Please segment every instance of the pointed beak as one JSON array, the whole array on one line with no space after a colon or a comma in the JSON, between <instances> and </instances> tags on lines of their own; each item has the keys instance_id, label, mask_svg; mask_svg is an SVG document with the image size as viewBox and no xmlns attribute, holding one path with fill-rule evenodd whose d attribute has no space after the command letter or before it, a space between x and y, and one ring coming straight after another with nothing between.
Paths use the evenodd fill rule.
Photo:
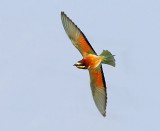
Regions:
<instances>
[{"instance_id":1,"label":"pointed beak","mask_svg":"<svg viewBox=\"0 0 160 131\"><path fill-rule=\"evenodd\" d=\"M78 66L78 64L76 63L72 66Z\"/></svg>"},{"instance_id":2,"label":"pointed beak","mask_svg":"<svg viewBox=\"0 0 160 131\"><path fill-rule=\"evenodd\" d=\"M78 62L73 65L74 66L80 66L82 64Z\"/></svg>"}]
</instances>

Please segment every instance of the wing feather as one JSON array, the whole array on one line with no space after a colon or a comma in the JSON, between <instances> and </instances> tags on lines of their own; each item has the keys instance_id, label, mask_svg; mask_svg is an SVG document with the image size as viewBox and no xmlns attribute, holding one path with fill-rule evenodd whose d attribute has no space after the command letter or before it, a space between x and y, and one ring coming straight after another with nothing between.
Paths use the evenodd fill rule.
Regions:
<instances>
[{"instance_id":1,"label":"wing feather","mask_svg":"<svg viewBox=\"0 0 160 131\"><path fill-rule=\"evenodd\" d=\"M102 66L98 69L89 69L90 77L90 82L93 98L95 103L100 113L104 116L106 116L106 108L107 100L106 85L105 80L102 68Z\"/></svg>"},{"instance_id":2,"label":"wing feather","mask_svg":"<svg viewBox=\"0 0 160 131\"><path fill-rule=\"evenodd\" d=\"M72 42L75 47L79 50L83 57L87 56L89 53L93 54L97 54L96 53L92 47L83 33L72 21L64 12L61 12L61 17L63 26L68 36Z\"/></svg>"}]
</instances>

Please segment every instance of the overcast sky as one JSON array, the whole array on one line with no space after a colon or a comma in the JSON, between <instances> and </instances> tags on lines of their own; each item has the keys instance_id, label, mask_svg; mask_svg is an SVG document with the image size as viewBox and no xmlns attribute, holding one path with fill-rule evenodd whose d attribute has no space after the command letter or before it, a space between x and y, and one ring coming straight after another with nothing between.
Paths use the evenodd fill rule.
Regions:
<instances>
[{"instance_id":1,"label":"overcast sky","mask_svg":"<svg viewBox=\"0 0 160 131\"><path fill-rule=\"evenodd\" d=\"M160 60L160 0L101 0L97 1L89 0L69 0L65 1L59 0L0 0L0 130L3 131L160 131L160 125ZM60 15L61 11L64 11L84 33L94 49L99 54L105 49L116 55L116 68L107 65L103 65L104 73L106 81L108 95L107 116L104 118L98 111L94 103L90 89L89 74L87 70L79 70L72 65L83 58L78 51L71 43L63 28Z\"/></svg>"}]
</instances>

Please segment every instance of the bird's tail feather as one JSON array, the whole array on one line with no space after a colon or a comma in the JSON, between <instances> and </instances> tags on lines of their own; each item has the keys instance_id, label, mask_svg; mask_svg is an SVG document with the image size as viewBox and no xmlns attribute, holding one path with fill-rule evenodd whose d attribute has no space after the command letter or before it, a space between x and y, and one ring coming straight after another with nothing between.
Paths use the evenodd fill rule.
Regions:
<instances>
[{"instance_id":1,"label":"bird's tail feather","mask_svg":"<svg viewBox=\"0 0 160 131\"><path fill-rule=\"evenodd\" d=\"M101 62L104 64L107 64L112 66L115 67L115 61L114 56L116 55L112 55L108 50L103 50L103 52L99 55L101 56L105 59Z\"/></svg>"}]
</instances>

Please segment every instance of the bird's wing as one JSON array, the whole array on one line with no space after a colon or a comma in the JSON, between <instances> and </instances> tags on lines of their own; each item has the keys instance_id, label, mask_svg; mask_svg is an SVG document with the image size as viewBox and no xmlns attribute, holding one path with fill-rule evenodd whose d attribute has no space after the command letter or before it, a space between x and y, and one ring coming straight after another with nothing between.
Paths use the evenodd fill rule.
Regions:
<instances>
[{"instance_id":1,"label":"bird's wing","mask_svg":"<svg viewBox=\"0 0 160 131\"><path fill-rule=\"evenodd\" d=\"M89 54L96 54L96 53L92 47L83 33L72 21L70 18L68 18L64 12L61 12L61 17L63 26L68 36L72 42L75 47L79 50L83 57L87 56Z\"/></svg>"},{"instance_id":2,"label":"bird's wing","mask_svg":"<svg viewBox=\"0 0 160 131\"><path fill-rule=\"evenodd\" d=\"M103 116L107 115L106 114L106 108L107 100L106 85L105 80L102 68L102 66L98 69L89 69L90 78L90 82L93 98L95 103L98 109Z\"/></svg>"}]
</instances>

